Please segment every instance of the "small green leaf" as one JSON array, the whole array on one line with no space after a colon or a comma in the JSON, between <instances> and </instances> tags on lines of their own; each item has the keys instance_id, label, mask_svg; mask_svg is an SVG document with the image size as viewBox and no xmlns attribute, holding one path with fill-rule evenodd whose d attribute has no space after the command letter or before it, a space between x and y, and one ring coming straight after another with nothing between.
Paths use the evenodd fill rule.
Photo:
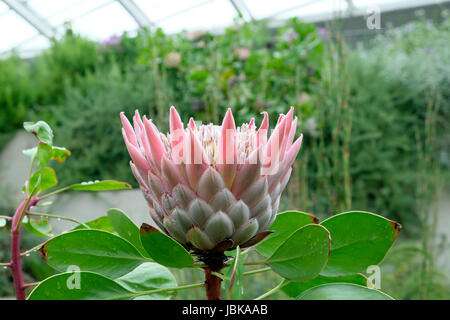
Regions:
<instances>
[{"instance_id":1,"label":"small green leaf","mask_svg":"<svg viewBox=\"0 0 450 320\"><path fill-rule=\"evenodd\" d=\"M32 291L28 297L28 300L103 300L120 299L130 294L130 292L115 281L96 273L83 271L84 272L71 272L61 273L50 277L43 281Z\"/></svg>"},{"instance_id":2,"label":"small green leaf","mask_svg":"<svg viewBox=\"0 0 450 320\"><path fill-rule=\"evenodd\" d=\"M53 236L51 232L52 228L48 221L49 220L45 218L35 219L30 218L26 215L23 220L23 225L25 229L29 232L41 237L49 237Z\"/></svg>"},{"instance_id":3,"label":"small green leaf","mask_svg":"<svg viewBox=\"0 0 450 320\"><path fill-rule=\"evenodd\" d=\"M116 232L122 237L127 240L137 248L144 256L148 256L147 252L142 245L140 239L139 229L124 212L118 209L108 209L108 215L109 219Z\"/></svg>"},{"instance_id":4,"label":"small green leaf","mask_svg":"<svg viewBox=\"0 0 450 320\"><path fill-rule=\"evenodd\" d=\"M101 230L85 229L81 229L59 235L47 241L39 250L42 257L50 266L61 272L65 272L69 266L77 266L83 271L89 271L96 272L109 277L115 278L123 275L129 272L145 261L145 260L135 247L125 240L115 235Z\"/></svg>"},{"instance_id":5,"label":"small green leaf","mask_svg":"<svg viewBox=\"0 0 450 320\"><path fill-rule=\"evenodd\" d=\"M307 281L317 276L325 266L328 258L330 242L329 232L323 226L311 224L303 227L294 232L273 254L267 261L270 267L281 276L289 280L296 281Z\"/></svg>"},{"instance_id":6,"label":"small green leaf","mask_svg":"<svg viewBox=\"0 0 450 320\"><path fill-rule=\"evenodd\" d=\"M115 231L114 227L112 225L108 216L102 216L98 218L85 223L87 226L93 229L102 230L107 232L114 233ZM72 229L73 230L84 229L88 229L83 225L79 225Z\"/></svg>"},{"instance_id":7,"label":"small green leaf","mask_svg":"<svg viewBox=\"0 0 450 320\"><path fill-rule=\"evenodd\" d=\"M24 122L23 126L26 131L34 134L38 139L44 143L51 145L52 145L53 141L53 134L52 130L48 124L44 121L40 121L36 122Z\"/></svg>"},{"instance_id":8,"label":"small green leaf","mask_svg":"<svg viewBox=\"0 0 450 320\"><path fill-rule=\"evenodd\" d=\"M298 229L308 224L315 223L319 222L317 218L310 214L298 211L287 211L278 214L273 224L268 230L274 232L267 236L263 241L258 244L255 248L257 252L266 257L271 256L282 243L293 233Z\"/></svg>"},{"instance_id":9,"label":"small green leaf","mask_svg":"<svg viewBox=\"0 0 450 320\"><path fill-rule=\"evenodd\" d=\"M367 279L364 275L360 274L356 274L354 275L349 275L337 277L326 277L320 275L309 281L305 282L294 282L286 280L284 281L288 283L283 286L281 290L289 296L289 297L294 298L298 297L300 294L311 288L324 284L341 282L350 283L366 286Z\"/></svg>"},{"instance_id":10,"label":"small green leaf","mask_svg":"<svg viewBox=\"0 0 450 320\"><path fill-rule=\"evenodd\" d=\"M31 159L33 159L36 155L37 151L37 147L33 147L33 148L22 150L22 153Z\"/></svg>"},{"instance_id":11,"label":"small green leaf","mask_svg":"<svg viewBox=\"0 0 450 320\"><path fill-rule=\"evenodd\" d=\"M47 165L51 158L52 154L52 149L51 145L41 142L40 141L37 150L37 158L39 169L42 171Z\"/></svg>"},{"instance_id":12,"label":"small green leaf","mask_svg":"<svg viewBox=\"0 0 450 320\"><path fill-rule=\"evenodd\" d=\"M152 258L157 262L165 266L170 267L178 268L191 267L193 264L193 259L187 250L180 244L171 238L150 225L143 223L140 228L140 237L142 245L150 256Z\"/></svg>"},{"instance_id":13,"label":"small green leaf","mask_svg":"<svg viewBox=\"0 0 450 320\"><path fill-rule=\"evenodd\" d=\"M239 300L243 298L244 291L243 286L243 282L244 264L243 258L241 255L241 251L239 245L234 252L234 258L228 267L225 268L223 273L224 273L225 278L230 280L225 280L225 287L228 288L227 293L230 299Z\"/></svg>"},{"instance_id":14,"label":"small green leaf","mask_svg":"<svg viewBox=\"0 0 450 320\"><path fill-rule=\"evenodd\" d=\"M156 289L177 287L177 282L174 276L167 268L156 263L148 262L142 264L129 273L117 279L116 282L120 284L125 288L133 292L139 292L152 290ZM168 299L172 292L165 292L137 297L136 300L156 300Z\"/></svg>"},{"instance_id":15,"label":"small green leaf","mask_svg":"<svg viewBox=\"0 0 450 320\"><path fill-rule=\"evenodd\" d=\"M133 187L127 183L118 181L110 180L104 180L102 181L97 181L83 182L79 184L75 184L70 186L69 188L73 190L84 191L106 191L115 190L130 189Z\"/></svg>"},{"instance_id":16,"label":"small green leaf","mask_svg":"<svg viewBox=\"0 0 450 320\"><path fill-rule=\"evenodd\" d=\"M326 267L321 274L325 276L335 276L365 272L368 266L372 265L376 265L380 263L394 243L398 235L401 228L399 224L376 214L365 212L353 211L335 215L320 223L329 230L332 237L330 257Z\"/></svg>"},{"instance_id":17,"label":"small green leaf","mask_svg":"<svg viewBox=\"0 0 450 320\"><path fill-rule=\"evenodd\" d=\"M36 186L37 188L35 192L38 192L46 190L51 188L57 185L58 181L54 169L48 167L43 169L43 171L36 171L33 175L30 180L29 190L33 190ZM39 185L38 184L37 186L38 182L40 182Z\"/></svg>"},{"instance_id":18,"label":"small green leaf","mask_svg":"<svg viewBox=\"0 0 450 320\"><path fill-rule=\"evenodd\" d=\"M51 160L55 160L59 162L63 162L65 161L67 157L71 155L71 152L67 149L63 147L52 146L52 151ZM34 148L27 149L22 151L24 155L25 155L32 159L36 156L37 148L38 147L32 147Z\"/></svg>"},{"instance_id":19,"label":"small green leaf","mask_svg":"<svg viewBox=\"0 0 450 320\"><path fill-rule=\"evenodd\" d=\"M298 300L393 300L393 298L386 294L378 290L374 289L370 289L366 287L354 284L344 283L334 283L330 284L325 284L314 287L306 291L301 295L299 296Z\"/></svg>"},{"instance_id":20,"label":"small green leaf","mask_svg":"<svg viewBox=\"0 0 450 320\"><path fill-rule=\"evenodd\" d=\"M53 146L52 149L52 153L51 160L55 160L61 163L65 161L67 157L71 155L71 152L67 149L63 147L59 147Z\"/></svg>"}]
</instances>

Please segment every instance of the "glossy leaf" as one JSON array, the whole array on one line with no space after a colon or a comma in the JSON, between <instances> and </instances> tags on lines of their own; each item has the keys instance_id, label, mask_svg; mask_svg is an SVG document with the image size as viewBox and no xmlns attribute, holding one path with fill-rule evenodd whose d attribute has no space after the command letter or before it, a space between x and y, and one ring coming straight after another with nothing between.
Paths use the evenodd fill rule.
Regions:
<instances>
[{"instance_id":1,"label":"glossy leaf","mask_svg":"<svg viewBox=\"0 0 450 320\"><path fill-rule=\"evenodd\" d=\"M83 182L79 184L75 184L68 187L72 190L85 191L108 191L115 190L130 189L133 187L127 183L113 180L105 180L101 181L97 181Z\"/></svg>"},{"instance_id":2,"label":"glossy leaf","mask_svg":"<svg viewBox=\"0 0 450 320\"><path fill-rule=\"evenodd\" d=\"M189 267L193 265L193 260L191 256L185 248L177 242L150 225L143 223L140 229L140 238L143 246L151 258L152 258L157 262L165 266L177 268Z\"/></svg>"},{"instance_id":3,"label":"glossy leaf","mask_svg":"<svg viewBox=\"0 0 450 320\"><path fill-rule=\"evenodd\" d=\"M52 130L48 124L44 121L40 121L36 122L24 122L23 126L26 131L34 134L38 139L44 143L51 145L52 145L53 141L53 134Z\"/></svg>"},{"instance_id":4,"label":"glossy leaf","mask_svg":"<svg viewBox=\"0 0 450 320\"><path fill-rule=\"evenodd\" d=\"M280 245L293 233L298 229L308 224L317 223L318 219L312 215L303 212L297 211L287 211L278 214L273 224L268 230L274 232L267 236L263 241L258 244L255 248L257 252L266 257L271 256Z\"/></svg>"},{"instance_id":5,"label":"glossy leaf","mask_svg":"<svg viewBox=\"0 0 450 320\"><path fill-rule=\"evenodd\" d=\"M120 284L125 288L133 292L139 292L152 290L156 289L176 287L177 286L177 282L174 276L167 268L156 263L148 262L142 264L129 273L117 279L116 282ZM173 293L168 291L155 294L135 297L136 300L156 300L167 299Z\"/></svg>"},{"instance_id":6,"label":"glossy leaf","mask_svg":"<svg viewBox=\"0 0 450 320\"><path fill-rule=\"evenodd\" d=\"M52 267L61 272L65 272L69 266L77 265L83 271L89 271L96 272L109 277L115 278L123 275L129 272L145 261L136 248L127 241L113 234L104 231L89 229L81 229L62 234L49 240L40 248L39 252L44 260Z\"/></svg>"},{"instance_id":7,"label":"glossy leaf","mask_svg":"<svg viewBox=\"0 0 450 320\"><path fill-rule=\"evenodd\" d=\"M43 169L43 171L36 171L31 178L29 184L29 190L33 190L36 186L37 187L36 192L44 191L53 187L58 183L57 177L55 172L54 169L48 167Z\"/></svg>"},{"instance_id":8,"label":"glossy leaf","mask_svg":"<svg viewBox=\"0 0 450 320\"><path fill-rule=\"evenodd\" d=\"M293 282L285 279L286 284L280 289L290 297L295 298L299 296L299 295L309 289L323 284L332 283L336 283L340 282L358 284L366 287L367 279L364 275L360 274L353 275L349 275L337 277L326 277L320 275L311 280L304 282Z\"/></svg>"},{"instance_id":9,"label":"glossy leaf","mask_svg":"<svg viewBox=\"0 0 450 320\"><path fill-rule=\"evenodd\" d=\"M115 231L114 227L112 225L108 216L102 216L98 218L85 223L87 226L93 229L101 230L106 231L112 233L116 232ZM74 228L71 230L85 229L87 228L83 225L79 225Z\"/></svg>"},{"instance_id":10,"label":"glossy leaf","mask_svg":"<svg viewBox=\"0 0 450 320\"><path fill-rule=\"evenodd\" d=\"M296 281L307 281L317 276L322 271L326 264L328 258L330 242L329 232L323 226L312 224L303 227L294 232L273 254L267 261L270 267L281 276L289 280Z\"/></svg>"},{"instance_id":11,"label":"glossy leaf","mask_svg":"<svg viewBox=\"0 0 450 320\"><path fill-rule=\"evenodd\" d=\"M325 276L335 276L365 272L368 266L372 265L376 265L380 263L394 243L399 233L401 226L395 222L378 215L366 212L353 211L336 215L320 223L329 230L332 237L330 258L326 267L321 274Z\"/></svg>"},{"instance_id":12,"label":"glossy leaf","mask_svg":"<svg viewBox=\"0 0 450 320\"><path fill-rule=\"evenodd\" d=\"M113 227L118 234L122 237L127 240L139 250L144 256L148 256L148 255L141 243L140 238L139 229L129 217L122 211L118 209L108 209L108 217Z\"/></svg>"},{"instance_id":13,"label":"glossy leaf","mask_svg":"<svg viewBox=\"0 0 450 320\"><path fill-rule=\"evenodd\" d=\"M52 232L52 228L48 221L48 219L44 218L34 219L27 216L25 216L23 220L23 224L22 224L27 231L41 237L50 237L54 235L50 232Z\"/></svg>"},{"instance_id":14,"label":"glossy leaf","mask_svg":"<svg viewBox=\"0 0 450 320\"><path fill-rule=\"evenodd\" d=\"M28 300L104 300L117 299L129 295L131 291L129 291L113 280L96 273L83 271L84 272L70 272L58 274L50 277L43 281L32 291L28 297Z\"/></svg>"},{"instance_id":15,"label":"glossy leaf","mask_svg":"<svg viewBox=\"0 0 450 320\"><path fill-rule=\"evenodd\" d=\"M298 300L393 300L393 298L386 294L378 290L374 289L370 289L366 287L354 284L344 283L334 283L330 284L325 284L309 289L299 296Z\"/></svg>"},{"instance_id":16,"label":"glossy leaf","mask_svg":"<svg viewBox=\"0 0 450 320\"><path fill-rule=\"evenodd\" d=\"M225 283L226 293L230 300L234 299L235 300L239 300L243 298L244 291L243 284L244 262L239 245L233 253L234 257L229 266L224 269L223 273L225 277Z\"/></svg>"}]
</instances>

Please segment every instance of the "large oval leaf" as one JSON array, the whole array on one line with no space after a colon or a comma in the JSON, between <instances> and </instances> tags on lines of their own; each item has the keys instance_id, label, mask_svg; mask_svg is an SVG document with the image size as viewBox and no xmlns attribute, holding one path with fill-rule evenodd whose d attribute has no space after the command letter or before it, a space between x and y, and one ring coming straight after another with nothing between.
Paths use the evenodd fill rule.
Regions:
<instances>
[{"instance_id":1,"label":"large oval leaf","mask_svg":"<svg viewBox=\"0 0 450 320\"><path fill-rule=\"evenodd\" d=\"M174 276L167 268L156 263L148 262L142 264L131 272L117 279L116 282L117 282L130 291L135 292L146 291L164 288L172 288L177 286L177 282ZM155 300L168 299L173 292L168 291L149 295L140 296L134 299L139 300Z\"/></svg>"},{"instance_id":2,"label":"large oval leaf","mask_svg":"<svg viewBox=\"0 0 450 320\"><path fill-rule=\"evenodd\" d=\"M299 296L298 300L393 300L393 298L386 294L382 292L375 289L370 289L366 287L354 284L344 283L333 283L331 284L326 284L315 287L308 290Z\"/></svg>"},{"instance_id":3,"label":"large oval leaf","mask_svg":"<svg viewBox=\"0 0 450 320\"><path fill-rule=\"evenodd\" d=\"M131 189L132 187L130 184L123 182L112 180L106 180L102 181L97 181L83 182L78 184L74 184L68 187L72 190L85 191L109 191L114 190Z\"/></svg>"},{"instance_id":4,"label":"large oval leaf","mask_svg":"<svg viewBox=\"0 0 450 320\"><path fill-rule=\"evenodd\" d=\"M359 285L366 286L367 282L367 278L361 274L356 274L354 275L349 275L337 277L326 277L320 275L309 281L303 282L294 282L286 280L284 282L290 282L282 286L281 290L285 293L292 298L297 298L301 294L307 290L314 287L324 284L331 283L336 283L340 282L357 284Z\"/></svg>"},{"instance_id":5,"label":"large oval leaf","mask_svg":"<svg viewBox=\"0 0 450 320\"><path fill-rule=\"evenodd\" d=\"M157 262L165 266L177 268L189 267L193 265L193 260L190 254L186 250L186 249L177 242L150 225L143 223L140 229L140 238L143 246L151 258L152 258Z\"/></svg>"},{"instance_id":6,"label":"large oval leaf","mask_svg":"<svg viewBox=\"0 0 450 320\"><path fill-rule=\"evenodd\" d=\"M266 257L271 256L282 243L293 233L298 229L308 224L315 223L319 222L317 218L310 214L298 211L287 211L278 214L274 222L268 230L274 232L267 236L263 241L258 244L255 248L257 252Z\"/></svg>"},{"instance_id":7,"label":"large oval leaf","mask_svg":"<svg viewBox=\"0 0 450 320\"><path fill-rule=\"evenodd\" d=\"M43 281L32 291L28 297L28 300L100 300L125 298L131 292L114 281L99 274L88 272L68 272L52 276Z\"/></svg>"},{"instance_id":8,"label":"large oval leaf","mask_svg":"<svg viewBox=\"0 0 450 320\"><path fill-rule=\"evenodd\" d=\"M336 215L320 223L329 230L332 237L330 258L326 267L322 273L325 276L335 276L365 272L368 266L379 264L383 259L395 241L401 228L399 224L383 217L372 213L356 211L352 211Z\"/></svg>"},{"instance_id":9,"label":"large oval leaf","mask_svg":"<svg viewBox=\"0 0 450 320\"><path fill-rule=\"evenodd\" d=\"M88 229L81 229L62 234L49 240L39 249L39 253L48 264L59 271L64 272L71 266L76 266L82 270L96 272L109 277L115 278L123 275L129 272L145 261L136 248L127 241L113 234L104 231Z\"/></svg>"},{"instance_id":10,"label":"large oval leaf","mask_svg":"<svg viewBox=\"0 0 450 320\"><path fill-rule=\"evenodd\" d=\"M270 267L276 272L285 278L294 281L306 281L311 279L318 275L325 266L329 255L330 242L329 233L325 227L319 225L311 224L303 227L294 232L273 254L267 261Z\"/></svg>"},{"instance_id":11,"label":"large oval leaf","mask_svg":"<svg viewBox=\"0 0 450 320\"><path fill-rule=\"evenodd\" d=\"M112 225L117 233L122 237L127 240L139 250L144 256L148 256L147 252L146 252L141 243L140 238L139 229L124 212L118 209L108 209L108 217Z\"/></svg>"}]
</instances>

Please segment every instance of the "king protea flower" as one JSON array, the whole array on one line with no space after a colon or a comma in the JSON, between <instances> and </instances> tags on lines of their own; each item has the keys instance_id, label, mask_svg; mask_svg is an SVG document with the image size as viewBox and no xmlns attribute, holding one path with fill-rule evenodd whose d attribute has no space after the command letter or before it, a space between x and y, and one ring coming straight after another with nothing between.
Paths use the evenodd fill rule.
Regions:
<instances>
[{"instance_id":1,"label":"king protea flower","mask_svg":"<svg viewBox=\"0 0 450 320\"><path fill-rule=\"evenodd\" d=\"M221 125L210 124L197 126L191 117L186 129L175 108L170 108L170 132L165 135L160 133L151 120L134 113L133 127L122 112L121 115L123 136L131 158L130 165L150 208L150 215L160 229L186 247L195 251L229 250L239 246L244 247L253 245L260 241L268 234L267 229L273 222L277 213L281 194L288 182L292 169L292 165L301 146L302 135L294 142L297 123L293 108L285 115L281 114L272 133L268 139L269 122L267 112L258 130L255 126L254 119L236 128L231 110L228 109Z\"/></svg>"}]
</instances>

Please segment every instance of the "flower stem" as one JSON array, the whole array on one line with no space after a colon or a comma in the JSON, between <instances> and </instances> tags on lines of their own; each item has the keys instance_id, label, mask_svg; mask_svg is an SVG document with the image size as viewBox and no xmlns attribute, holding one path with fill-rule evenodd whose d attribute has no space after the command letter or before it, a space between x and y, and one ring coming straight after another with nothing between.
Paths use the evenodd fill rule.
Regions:
<instances>
[{"instance_id":1,"label":"flower stem","mask_svg":"<svg viewBox=\"0 0 450 320\"><path fill-rule=\"evenodd\" d=\"M25 286L23 281L23 277L21 265L20 240L21 228L21 224L25 211L31 206L35 205L38 201L38 197L28 197L20 204L15 213L13 217L12 223L11 234L11 268L17 300L25 300Z\"/></svg>"},{"instance_id":2,"label":"flower stem","mask_svg":"<svg viewBox=\"0 0 450 320\"><path fill-rule=\"evenodd\" d=\"M84 223L72 218L68 217L50 214L44 213L32 212L26 211L27 215L37 216L51 218L69 221L79 224L83 226L88 229L90 229L90 227Z\"/></svg>"},{"instance_id":3,"label":"flower stem","mask_svg":"<svg viewBox=\"0 0 450 320\"><path fill-rule=\"evenodd\" d=\"M204 268L205 278L206 292L206 296L208 300L220 300L221 298L221 285L222 279L213 274L220 271L220 269L218 270L212 270L211 268L207 267L208 268Z\"/></svg>"},{"instance_id":4,"label":"flower stem","mask_svg":"<svg viewBox=\"0 0 450 320\"><path fill-rule=\"evenodd\" d=\"M263 268L250 271L246 272L243 273L243 276L247 276L259 273L266 272L272 270L271 267L265 267L267 268Z\"/></svg>"},{"instance_id":5,"label":"flower stem","mask_svg":"<svg viewBox=\"0 0 450 320\"><path fill-rule=\"evenodd\" d=\"M276 292L287 284L283 279L278 285L265 293L254 299L255 300L261 300L271 295Z\"/></svg>"}]
</instances>

